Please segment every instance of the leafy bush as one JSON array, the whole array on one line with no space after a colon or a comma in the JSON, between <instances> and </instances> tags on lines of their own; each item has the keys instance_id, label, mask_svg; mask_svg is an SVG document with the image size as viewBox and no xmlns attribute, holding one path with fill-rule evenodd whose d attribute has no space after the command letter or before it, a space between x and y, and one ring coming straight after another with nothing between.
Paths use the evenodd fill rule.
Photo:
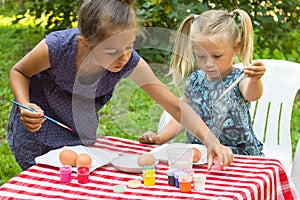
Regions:
<instances>
[{"instance_id":1,"label":"leafy bush","mask_svg":"<svg viewBox=\"0 0 300 200\"><path fill-rule=\"evenodd\" d=\"M161 27L175 30L180 22L190 13L200 13L210 9L223 9L232 10L236 8L240 8L246 10L252 17L256 35L256 49L258 49L257 56L261 58L267 58L284 59L292 61L299 61L299 45L300 41L299 36L300 1L281 1L277 0L257 1L205 0L137 0L134 8L143 25L147 27ZM63 1L57 0L46 1L42 0L30 0L23 4L21 0L13 0L23 6L18 16L17 21L25 17L26 12L39 19L43 14L48 17L45 18L46 29L48 30L69 28L77 19L76 15L82 0L77 1L67 0ZM163 53L161 57L158 56L161 52L154 51L153 54L148 54L145 56L152 60L163 61L165 56ZM290 46L286 45L289 43L293 45ZM297 39L295 42L291 38ZM296 47L291 49L291 46Z\"/></svg>"},{"instance_id":2,"label":"leafy bush","mask_svg":"<svg viewBox=\"0 0 300 200\"><path fill-rule=\"evenodd\" d=\"M248 12L252 18L255 31L255 58L262 58L283 59L298 62L300 62L300 46L299 48L300 40L300 28L299 24L300 20L300 1L284 1L284 2L276 0L260 1L251 1L209 0L204 0L200 1L196 0L174 0L170 1L164 0L139 0L136 6L136 11L144 26L163 27L172 29L176 29L181 21L190 13L201 13L210 9L226 9L230 11L236 8L242 9Z\"/></svg>"}]
</instances>

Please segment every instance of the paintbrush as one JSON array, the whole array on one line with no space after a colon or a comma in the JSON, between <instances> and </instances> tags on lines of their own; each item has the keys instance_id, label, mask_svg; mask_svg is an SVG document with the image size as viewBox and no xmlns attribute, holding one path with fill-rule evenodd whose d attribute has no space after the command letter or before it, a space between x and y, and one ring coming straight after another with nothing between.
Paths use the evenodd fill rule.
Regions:
<instances>
[{"instance_id":1,"label":"paintbrush","mask_svg":"<svg viewBox=\"0 0 300 200\"><path fill-rule=\"evenodd\" d=\"M70 131L71 131L73 130L69 127L53 119L52 118L45 115L43 117L51 121L64 128ZM19 106L32 112L38 112L33 109L28 107L13 100L11 100L11 102Z\"/></svg>"},{"instance_id":2,"label":"paintbrush","mask_svg":"<svg viewBox=\"0 0 300 200\"><path fill-rule=\"evenodd\" d=\"M224 92L220 95L216 101L217 102L222 98L231 90L240 82L245 75L244 73L242 74L241 75L241 76L232 83Z\"/></svg>"}]
</instances>

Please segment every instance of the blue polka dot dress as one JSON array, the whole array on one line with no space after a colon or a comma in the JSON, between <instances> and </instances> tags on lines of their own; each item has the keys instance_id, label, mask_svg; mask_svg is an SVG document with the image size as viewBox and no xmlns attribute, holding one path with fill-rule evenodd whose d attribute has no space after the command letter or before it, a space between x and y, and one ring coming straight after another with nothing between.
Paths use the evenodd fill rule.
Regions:
<instances>
[{"instance_id":1,"label":"blue polka dot dress","mask_svg":"<svg viewBox=\"0 0 300 200\"><path fill-rule=\"evenodd\" d=\"M242 74L242 69L234 68L229 74L220 81L208 81L205 77L204 71L200 70L193 72L187 79L185 83L185 95L187 98L189 104L203 120L213 133L220 141L220 143L231 148L234 154L250 155L263 156L262 149L262 144L256 137L253 131L252 127L250 113L249 115L250 102L244 99L239 89L239 84L236 86L219 101L217 103L216 100L222 93L227 88ZM187 132L187 143L195 143L202 144L199 139L195 138L191 133Z\"/></svg>"},{"instance_id":2,"label":"blue polka dot dress","mask_svg":"<svg viewBox=\"0 0 300 200\"><path fill-rule=\"evenodd\" d=\"M42 124L42 128L38 131L33 133L27 130L22 124L20 120L20 114L18 106L14 105L12 107L8 127L8 141L11 149L17 161L22 169L26 169L35 164L34 158L46 153L50 150L59 148L68 145L91 145L95 143L96 139L96 131L98 124L98 112L111 98L116 84L123 78L126 78L133 70L141 58L134 50L128 62L121 71L116 73L104 70L94 83L85 84L81 84L76 75L76 62L77 40L79 33L77 28L60 31L52 32L46 36L46 41L49 50L50 68L40 73L33 76L30 80L30 102L35 103L43 109L45 114L58 121L72 128L73 132L63 128L48 120Z\"/></svg>"}]
</instances>

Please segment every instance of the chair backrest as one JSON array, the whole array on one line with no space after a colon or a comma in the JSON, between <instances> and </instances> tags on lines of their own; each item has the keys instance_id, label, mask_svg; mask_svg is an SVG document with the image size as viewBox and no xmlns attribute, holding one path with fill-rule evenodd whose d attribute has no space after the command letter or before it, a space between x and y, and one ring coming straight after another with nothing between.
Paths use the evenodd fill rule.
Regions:
<instances>
[{"instance_id":1,"label":"chair backrest","mask_svg":"<svg viewBox=\"0 0 300 200\"><path fill-rule=\"evenodd\" d=\"M266 70L265 74L262 78L264 90L261 98L257 101L251 103L250 113L252 117L253 129L258 139L264 143L264 147L263 151L266 156L273 157L279 159L286 168L287 172L290 173L292 164L292 149L290 133L290 126L293 104L298 91L300 88L300 64L288 61L280 60L262 60L266 66Z\"/></svg>"},{"instance_id":2,"label":"chair backrest","mask_svg":"<svg viewBox=\"0 0 300 200\"><path fill-rule=\"evenodd\" d=\"M300 140L298 140L298 142L294 156L294 158L292 170L291 177L292 179L298 194L300 195Z\"/></svg>"}]
</instances>

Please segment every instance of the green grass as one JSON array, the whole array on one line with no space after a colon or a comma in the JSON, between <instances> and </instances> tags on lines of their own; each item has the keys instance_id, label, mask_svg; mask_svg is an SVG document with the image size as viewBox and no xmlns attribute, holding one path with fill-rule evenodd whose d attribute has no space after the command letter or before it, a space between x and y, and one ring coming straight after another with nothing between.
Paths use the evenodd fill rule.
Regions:
<instances>
[{"instance_id":1,"label":"green grass","mask_svg":"<svg viewBox=\"0 0 300 200\"><path fill-rule=\"evenodd\" d=\"M13 97L10 87L9 80L9 72L11 67L35 46L44 36L43 30L31 27L27 24L23 25L10 25L10 18L5 18L0 16L0 81L1 85L0 96L0 180L0 185L21 172L20 168L14 160L14 158L8 146L6 137L7 133L7 124L11 105L10 101ZM114 95L112 99L100 112L100 121L97 133L100 135L108 135L127 138L135 140L145 131L150 130L156 131L159 118L162 112L162 108L158 105L130 80L124 80L117 87ZM300 136L299 124L300 118L300 103L298 100L294 105L291 128L293 151ZM166 69L155 68L155 72L164 83L169 83L170 79L162 75L168 70ZM184 141L184 134L181 134L175 141ZM177 92L170 86L174 93Z\"/></svg>"},{"instance_id":2,"label":"green grass","mask_svg":"<svg viewBox=\"0 0 300 200\"><path fill-rule=\"evenodd\" d=\"M7 133L7 126L9 114L11 107L10 101L13 97L10 87L9 78L9 72L11 67L19 60L43 37L43 33L35 29L31 28L27 26L16 25L12 26L10 18L5 18L2 16L0 16L0 80L1 84L0 97L0 151L0 185L6 182L7 180L21 172L21 169L15 161L13 156L8 146L6 137Z\"/></svg>"}]
</instances>

